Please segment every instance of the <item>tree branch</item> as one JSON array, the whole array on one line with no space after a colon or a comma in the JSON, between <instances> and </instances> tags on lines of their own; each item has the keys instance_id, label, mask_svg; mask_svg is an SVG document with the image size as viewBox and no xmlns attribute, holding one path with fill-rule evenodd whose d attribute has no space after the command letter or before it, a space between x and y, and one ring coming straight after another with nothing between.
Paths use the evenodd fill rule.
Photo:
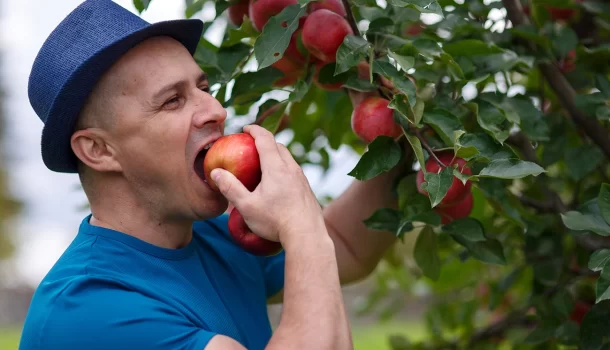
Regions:
<instances>
[{"instance_id":1,"label":"tree branch","mask_svg":"<svg viewBox=\"0 0 610 350\"><path fill-rule=\"evenodd\" d=\"M355 20L355 18L351 9L351 5L349 0L342 0L342 2L347 14L347 19L353 31L355 36L361 36L357 24Z\"/></svg>"},{"instance_id":2,"label":"tree branch","mask_svg":"<svg viewBox=\"0 0 610 350\"><path fill-rule=\"evenodd\" d=\"M436 156L436 155L433 149L429 146L427 142L422 136L419 129L415 129L415 135L423 146L428 152L437 162L443 168L447 166Z\"/></svg>"},{"instance_id":3,"label":"tree branch","mask_svg":"<svg viewBox=\"0 0 610 350\"><path fill-rule=\"evenodd\" d=\"M598 145L608 158L610 158L610 136L606 130L594 119L588 117L577 108L574 100L576 93L564 76L555 65L549 63L541 62L537 65L551 88L557 96L559 101L569 114L574 122L583 129L590 139ZM502 0L507 12L508 17L512 23L514 27L524 24L531 24L528 18L524 13L521 4L518 0ZM536 49L535 45L531 42L527 42L534 51Z\"/></svg>"}]
</instances>

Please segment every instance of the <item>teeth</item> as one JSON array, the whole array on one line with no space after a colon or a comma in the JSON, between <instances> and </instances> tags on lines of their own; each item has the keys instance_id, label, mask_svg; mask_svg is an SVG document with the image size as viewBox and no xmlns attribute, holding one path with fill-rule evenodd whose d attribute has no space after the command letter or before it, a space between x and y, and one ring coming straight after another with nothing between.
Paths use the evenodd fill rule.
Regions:
<instances>
[{"instance_id":1,"label":"teeth","mask_svg":"<svg viewBox=\"0 0 610 350\"><path fill-rule=\"evenodd\" d=\"M203 147L205 148L202 149L207 150L213 145L213 142L210 143Z\"/></svg>"}]
</instances>

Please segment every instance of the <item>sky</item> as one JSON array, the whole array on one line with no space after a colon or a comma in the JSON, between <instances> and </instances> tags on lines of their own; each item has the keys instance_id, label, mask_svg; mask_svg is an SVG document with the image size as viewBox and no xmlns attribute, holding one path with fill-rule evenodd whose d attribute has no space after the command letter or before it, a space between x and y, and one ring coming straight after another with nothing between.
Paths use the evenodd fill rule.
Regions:
<instances>
[{"instance_id":1,"label":"sky","mask_svg":"<svg viewBox=\"0 0 610 350\"><path fill-rule=\"evenodd\" d=\"M88 212L80 209L86 202L86 198L80 189L77 175L56 173L46 169L40 155L40 137L43 125L31 107L27 95L27 83L30 70L37 52L48 35L63 18L83 1L79 0L27 1L21 0L0 0L0 49L2 53L1 77L0 82L4 91L5 115L8 119L6 144L0 147L6 147L8 157L10 189L15 196L24 202L24 211L15 221L13 234L17 244L17 250L9 265L13 269L12 282L25 283L35 288L76 235L79 225ZM331 155L331 173L323 179L318 169L305 168L304 170L316 195L336 195L343 191L352 180L347 174L358 161L358 156L348 149L342 149ZM184 0L152 0L149 9L141 16L151 22L183 18ZM118 4L137 14L131 0L114 0ZM195 17L209 20L213 13L205 11ZM212 28L210 41L217 43Z\"/></svg>"}]
</instances>

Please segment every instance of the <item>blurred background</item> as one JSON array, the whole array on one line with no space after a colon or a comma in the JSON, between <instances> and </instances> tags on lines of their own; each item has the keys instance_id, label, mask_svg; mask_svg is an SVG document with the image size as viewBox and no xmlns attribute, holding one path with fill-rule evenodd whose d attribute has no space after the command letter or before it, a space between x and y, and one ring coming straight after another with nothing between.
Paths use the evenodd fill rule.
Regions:
<instances>
[{"instance_id":1,"label":"blurred background","mask_svg":"<svg viewBox=\"0 0 610 350\"><path fill-rule=\"evenodd\" d=\"M30 106L27 94L27 82L32 63L42 43L57 24L82 1L78 0L30 1L16 0L0 0L0 232L0 350L17 349L21 328L33 291L74 237L81 221L87 215L86 198L80 188L77 175L53 173L45 167L40 156L40 136L43 125ZM357 349L386 349L386 335L396 329L417 333L423 326L410 321L418 318L422 306L414 303L390 323L379 324L370 317L358 316L359 305L375 280L371 278L344 290L354 325L354 335ZM346 147L331 155L331 170L323 177L317 168L306 168L305 172L315 192L320 198L333 197L341 193L353 179L346 175L358 162L358 155ZM184 0L154 0L142 17L149 22L184 18ZM136 14L132 0L114 0L119 4ZM195 17L203 19L207 16L214 17L213 8L205 9ZM273 307L270 311L272 323L277 323L280 309ZM215 44L219 41L211 29L205 37Z\"/></svg>"}]
</instances>

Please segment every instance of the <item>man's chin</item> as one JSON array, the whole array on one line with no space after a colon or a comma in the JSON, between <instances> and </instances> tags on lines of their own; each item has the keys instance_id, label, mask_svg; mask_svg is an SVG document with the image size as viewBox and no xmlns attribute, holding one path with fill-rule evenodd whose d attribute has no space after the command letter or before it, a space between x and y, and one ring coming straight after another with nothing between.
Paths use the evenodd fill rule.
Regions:
<instances>
[{"instance_id":1,"label":"man's chin","mask_svg":"<svg viewBox=\"0 0 610 350\"><path fill-rule=\"evenodd\" d=\"M217 217L225 213L229 209L229 204L227 200L223 197L219 198L219 199L205 205L201 207L202 209L195 210L195 215L197 216L197 220L204 220L212 218Z\"/></svg>"}]
</instances>

